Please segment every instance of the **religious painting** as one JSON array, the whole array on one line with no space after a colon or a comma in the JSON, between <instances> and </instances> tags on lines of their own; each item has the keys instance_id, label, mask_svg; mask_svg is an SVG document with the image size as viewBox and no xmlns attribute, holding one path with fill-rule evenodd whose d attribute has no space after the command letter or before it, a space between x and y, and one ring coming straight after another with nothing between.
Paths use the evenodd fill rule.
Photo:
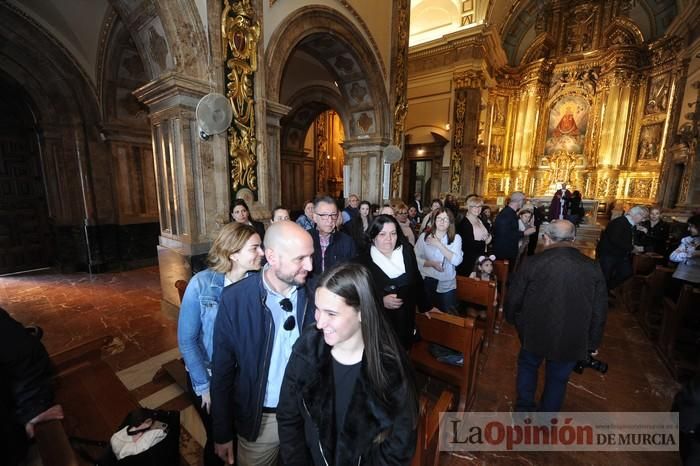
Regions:
<instances>
[{"instance_id":1,"label":"religious painting","mask_svg":"<svg viewBox=\"0 0 700 466\"><path fill-rule=\"evenodd\" d=\"M548 128L547 129L547 138L545 144L545 154L553 154L558 152L562 152L577 154L583 154L584 148L584 141L589 115L590 105L584 97L574 95L562 97L554 103L550 112Z\"/></svg>"},{"instance_id":2,"label":"religious painting","mask_svg":"<svg viewBox=\"0 0 700 466\"><path fill-rule=\"evenodd\" d=\"M658 158L662 134L662 124L660 123L645 126L641 129L638 153L638 160L655 160Z\"/></svg>"},{"instance_id":3,"label":"religious painting","mask_svg":"<svg viewBox=\"0 0 700 466\"><path fill-rule=\"evenodd\" d=\"M670 79L668 74L663 74L665 75L656 76L651 79L649 87L649 92L645 108L645 113L648 114L665 112L668 108L669 90L669 83Z\"/></svg>"}]
</instances>

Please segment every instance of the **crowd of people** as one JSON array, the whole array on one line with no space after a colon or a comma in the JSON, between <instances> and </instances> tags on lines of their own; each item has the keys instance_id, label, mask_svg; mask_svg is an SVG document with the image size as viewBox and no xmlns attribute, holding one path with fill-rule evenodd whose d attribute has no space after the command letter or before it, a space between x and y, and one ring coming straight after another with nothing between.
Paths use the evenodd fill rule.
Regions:
<instances>
[{"instance_id":1,"label":"crowd of people","mask_svg":"<svg viewBox=\"0 0 700 466\"><path fill-rule=\"evenodd\" d=\"M521 192L514 192L494 219L480 195L468 195L463 212L454 198L434 199L426 209L418 193L409 204L401 201L379 206L350 195L342 211L332 197L321 196L304 204L304 211L292 223L289 208L275 207L267 232L259 228L244 201L236 201L231 223L222 228L209 253L209 268L194 275L184 295L177 334L191 383L191 393L208 433L205 464L269 464L349 464L385 464L388 457L396 464L409 464L415 447L417 403L407 352L415 341L415 313L459 313L456 291L457 275L495 282L495 261L508 259L512 272L542 276L547 264L562 260L585 271L589 285L578 288L578 292L605 296L605 281L600 268L572 247L575 228L565 207L560 207L544 237L545 245L556 244L549 258L524 259L537 243L537 232L544 218ZM581 302L573 326L565 321L554 330L574 334L566 348L541 348L536 343L539 330L525 324L521 333L523 347L519 357L518 408L532 409L537 365L546 360L548 387L541 406L558 411L572 366L601 340L605 306L573 297ZM539 305L526 302L528 281L517 280L513 278L514 294L523 294L507 306L506 313L519 330L523 323L551 319L551 315L531 315ZM485 310L468 308L469 316L485 320ZM547 298L552 304L573 298L561 295ZM562 191L557 198L566 207L570 196ZM596 329L583 334L581 328Z\"/></svg>"},{"instance_id":2,"label":"crowd of people","mask_svg":"<svg viewBox=\"0 0 700 466\"><path fill-rule=\"evenodd\" d=\"M418 193L409 205L401 201L379 207L352 195L342 211L332 197L321 196L304 204L304 211L292 222L289 208L273 208L269 228L254 220L244 200L234 202L230 223L221 228L208 253L208 267L192 277L183 296L178 323L178 343L187 370L190 395L207 431L204 464L274 465L373 464L410 464L415 449L418 412L417 394L408 352L416 340L415 313L459 313L456 291L457 274L479 280L496 281L495 265L498 260L510 261L508 296L496 296L508 321L516 327L521 345L517 358L516 411L560 411L564 400L568 379L575 365L597 354L605 326L609 293L631 276L631 254L656 254L678 264L673 275L676 285L700 286L700 214L687 219L688 234L675 245L668 244L670 227L657 207L634 206L608 223L598 243L596 260L587 257L574 245L577 224L584 213L576 210L576 192L569 194L565 184L553 197L548 223L522 192L514 192L493 219L481 196L468 195L461 211L456 198L434 199L426 210ZM48 357L37 337L0 310L0 332L5 346L13 348L0 363L9 377L3 378L3 438L21 454L37 423L64 417L60 406L53 404ZM545 363L545 385L540 400L535 399L538 369ZM541 252L530 258L533 241L537 247L540 227L543 231ZM474 319L486 319L485 311L467 308ZM570 286L570 276L576 276L576 286Z\"/></svg>"}]
</instances>

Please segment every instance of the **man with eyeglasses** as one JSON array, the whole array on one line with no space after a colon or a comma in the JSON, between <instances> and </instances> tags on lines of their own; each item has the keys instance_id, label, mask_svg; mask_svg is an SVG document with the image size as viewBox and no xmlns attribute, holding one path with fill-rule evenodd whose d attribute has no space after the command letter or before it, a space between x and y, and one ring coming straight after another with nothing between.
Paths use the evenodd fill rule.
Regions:
<instances>
[{"instance_id":1,"label":"man with eyeglasses","mask_svg":"<svg viewBox=\"0 0 700 466\"><path fill-rule=\"evenodd\" d=\"M265 255L267 263L261 273L251 275L224 289L214 327L213 345L214 349L211 388L213 431L216 454L227 464L234 464L233 427L235 422L238 449L235 463L241 465L276 465L279 448L276 413L283 376L294 344L304 328L314 321L314 305L305 285L309 274L312 270L313 242L309 233L296 223L281 220L268 227L265 238Z\"/></svg>"},{"instance_id":2,"label":"man with eyeglasses","mask_svg":"<svg viewBox=\"0 0 700 466\"><path fill-rule=\"evenodd\" d=\"M348 261L356 256L356 247L352 237L345 233L336 229L336 223L339 213L334 199L329 196L320 196L314 202L314 220L316 224L315 229L310 231L313 241L314 250L313 261L314 278L310 287L314 289L313 283L321 274L324 270L331 267L337 263Z\"/></svg>"}]
</instances>

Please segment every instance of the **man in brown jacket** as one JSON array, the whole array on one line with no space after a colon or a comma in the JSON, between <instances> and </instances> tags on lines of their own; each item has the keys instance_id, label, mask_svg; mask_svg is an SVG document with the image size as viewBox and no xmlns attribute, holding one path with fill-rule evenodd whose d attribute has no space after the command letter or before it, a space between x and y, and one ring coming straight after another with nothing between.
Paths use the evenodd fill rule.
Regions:
<instances>
[{"instance_id":1,"label":"man in brown jacket","mask_svg":"<svg viewBox=\"0 0 700 466\"><path fill-rule=\"evenodd\" d=\"M516 411L559 411L563 402L569 376L577 361L587 359L588 355L596 351L601 341L607 313L607 291L604 278L600 268L596 262L580 253L573 245L575 237L575 226L567 220L557 220L547 226L544 236L545 249L527 260L514 275L505 301L505 313L507 320L517 328L521 343L521 348L518 358L517 391ZM538 368L546 360L545 386L539 406L535 402Z\"/></svg>"}]
</instances>

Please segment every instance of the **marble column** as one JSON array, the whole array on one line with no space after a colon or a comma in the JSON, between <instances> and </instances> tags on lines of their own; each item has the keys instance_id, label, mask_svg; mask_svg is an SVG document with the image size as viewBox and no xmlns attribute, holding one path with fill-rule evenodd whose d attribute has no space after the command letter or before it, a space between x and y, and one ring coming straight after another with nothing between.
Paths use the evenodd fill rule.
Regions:
<instances>
[{"instance_id":1,"label":"marble column","mask_svg":"<svg viewBox=\"0 0 700 466\"><path fill-rule=\"evenodd\" d=\"M382 156L383 149L389 144L388 140L381 138L371 139L349 139L342 143L345 154L344 181L344 192L358 195L361 199L380 204L384 201L382 190L382 182L385 169L390 169L383 163Z\"/></svg>"},{"instance_id":2,"label":"marble column","mask_svg":"<svg viewBox=\"0 0 700 466\"><path fill-rule=\"evenodd\" d=\"M291 107L275 102L268 100L266 102L266 135L268 171L266 177L271 180L281 180L281 150L280 146L281 138L281 129L280 120L291 111ZM282 192L281 188L279 184L271 184L270 187L271 206L280 205ZM259 173L265 173L260 170Z\"/></svg>"},{"instance_id":3,"label":"marble column","mask_svg":"<svg viewBox=\"0 0 700 466\"><path fill-rule=\"evenodd\" d=\"M200 139L195 116L196 106L200 98L209 92L209 83L170 73L134 91L134 95L148 107L151 124L160 227L158 254L163 298L172 304L179 305L179 297L173 284L179 279L189 279L193 273L199 269L213 239L220 228L228 220L229 194L227 153L225 134L212 136L207 142Z\"/></svg>"}]
</instances>

